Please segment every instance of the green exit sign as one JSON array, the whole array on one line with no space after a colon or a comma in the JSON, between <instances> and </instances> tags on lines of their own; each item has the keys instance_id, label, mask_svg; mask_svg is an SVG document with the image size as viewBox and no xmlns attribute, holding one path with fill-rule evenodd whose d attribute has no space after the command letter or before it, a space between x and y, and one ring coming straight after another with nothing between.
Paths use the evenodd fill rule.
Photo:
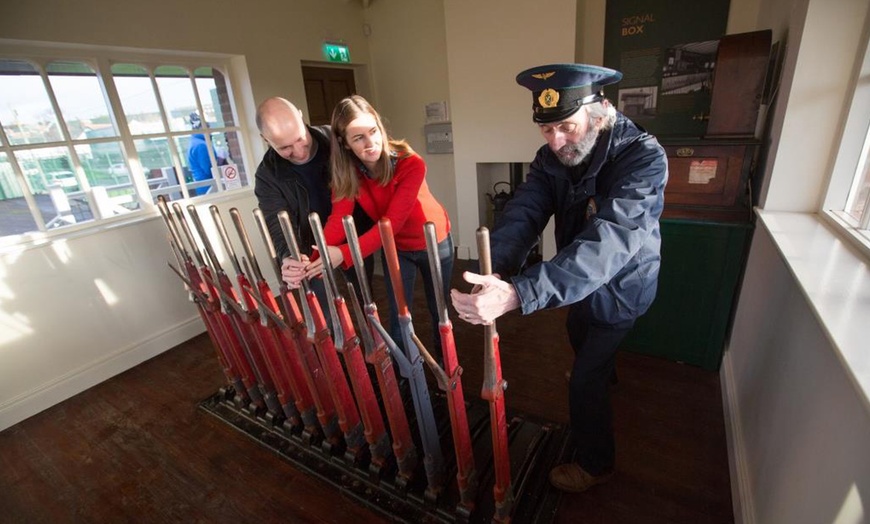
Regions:
<instances>
[{"instance_id":1,"label":"green exit sign","mask_svg":"<svg viewBox=\"0 0 870 524\"><path fill-rule=\"evenodd\" d=\"M326 59L330 62L337 62L350 63L350 55L348 46L342 44L324 43L323 48Z\"/></svg>"}]
</instances>

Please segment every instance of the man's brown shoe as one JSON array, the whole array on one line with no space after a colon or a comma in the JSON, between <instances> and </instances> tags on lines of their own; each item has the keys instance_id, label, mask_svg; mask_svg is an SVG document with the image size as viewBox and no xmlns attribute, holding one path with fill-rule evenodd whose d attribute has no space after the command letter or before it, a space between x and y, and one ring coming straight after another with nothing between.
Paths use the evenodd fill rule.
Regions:
<instances>
[{"instance_id":1,"label":"man's brown shoe","mask_svg":"<svg viewBox=\"0 0 870 524\"><path fill-rule=\"evenodd\" d=\"M562 491L577 493L582 492L595 485L609 481L613 477L613 472L598 476L594 476L585 471L578 463L567 463L554 467L549 474L550 483L556 488Z\"/></svg>"}]
</instances>

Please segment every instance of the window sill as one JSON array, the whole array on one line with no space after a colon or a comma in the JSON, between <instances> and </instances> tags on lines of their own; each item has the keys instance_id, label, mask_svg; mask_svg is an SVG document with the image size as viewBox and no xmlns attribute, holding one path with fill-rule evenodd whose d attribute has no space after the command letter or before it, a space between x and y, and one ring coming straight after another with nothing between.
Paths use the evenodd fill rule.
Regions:
<instances>
[{"instance_id":1,"label":"window sill","mask_svg":"<svg viewBox=\"0 0 870 524\"><path fill-rule=\"evenodd\" d=\"M840 231L841 236L851 243L854 247L862 253L866 260L870 260L870 239L857 231L853 223L849 223L842 215L831 211L823 211L820 218L826 221L833 228Z\"/></svg>"},{"instance_id":2,"label":"window sill","mask_svg":"<svg viewBox=\"0 0 870 524\"><path fill-rule=\"evenodd\" d=\"M829 339L867 407L870 411L870 354L867 350L870 331L870 269L863 253L856 250L851 241L843 240L819 214L780 212L756 209L761 223L770 234L777 248Z\"/></svg>"},{"instance_id":3,"label":"window sill","mask_svg":"<svg viewBox=\"0 0 870 524\"><path fill-rule=\"evenodd\" d=\"M37 231L0 238L0 255L17 254L32 249L38 248L54 242L70 240L97 234L112 229L131 226L161 217L155 205L148 210L138 210L125 215L120 215L106 219L90 221L44 232ZM248 193L253 193L253 185L220 192L213 195L205 195L185 200L177 200L185 209L188 204L193 204L198 207L205 205L219 204L237 199Z\"/></svg>"}]
</instances>

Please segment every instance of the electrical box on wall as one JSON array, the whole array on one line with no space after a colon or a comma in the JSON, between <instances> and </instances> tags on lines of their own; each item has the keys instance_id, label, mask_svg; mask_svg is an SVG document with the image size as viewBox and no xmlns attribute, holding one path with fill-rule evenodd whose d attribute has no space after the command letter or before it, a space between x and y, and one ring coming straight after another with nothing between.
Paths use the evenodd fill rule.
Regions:
<instances>
[{"instance_id":1,"label":"electrical box on wall","mask_svg":"<svg viewBox=\"0 0 870 524\"><path fill-rule=\"evenodd\" d=\"M434 154L453 154L453 146L452 125L449 123L439 123L437 124L428 124L424 126L424 130L426 137L427 153Z\"/></svg>"}]
</instances>

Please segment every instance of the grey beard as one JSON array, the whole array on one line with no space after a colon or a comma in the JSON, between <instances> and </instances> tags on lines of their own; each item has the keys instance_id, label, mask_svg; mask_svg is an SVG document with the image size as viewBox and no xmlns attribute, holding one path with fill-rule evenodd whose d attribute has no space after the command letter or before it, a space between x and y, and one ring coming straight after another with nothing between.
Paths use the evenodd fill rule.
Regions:
<instances>
[{"instance_id":1,"label":"grey beard","mask_svg":"<svg viewBox=\"0 0 870 524\"><path fill-rule=\"evenodd\" d=\"M581 141L575 144L566 144L555 153L561 163L566 166L573 167L578 165L589 156L595 146L597 140L600 133L597 127L593 127L584 137Z\"/></svg>"}]
</instances>

